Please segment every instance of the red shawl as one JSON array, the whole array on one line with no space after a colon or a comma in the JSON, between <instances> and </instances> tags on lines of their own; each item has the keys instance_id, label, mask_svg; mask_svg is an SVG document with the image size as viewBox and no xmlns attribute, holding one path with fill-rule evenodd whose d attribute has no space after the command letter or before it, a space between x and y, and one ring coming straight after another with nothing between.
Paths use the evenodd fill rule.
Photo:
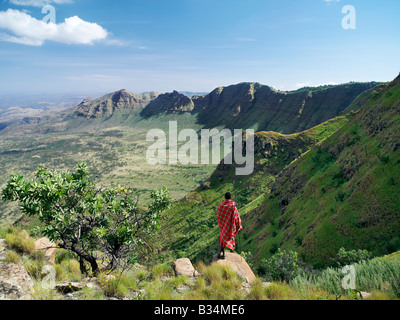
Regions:
<instances>
[{"instance_id":1,"label":"red shawl","mask_svg":"<svg viewBox=\"0 0 400 320\"><path fill-rule=\"evenodd\" d=\"M220 233L220 243L222 247L227 247L233 251L235 247L235 238L239 231L243 229L241 219L238 212L235 202L231 200L227 200L220 204L217 209L217 216Z\"/></svg>"}]
</instances>

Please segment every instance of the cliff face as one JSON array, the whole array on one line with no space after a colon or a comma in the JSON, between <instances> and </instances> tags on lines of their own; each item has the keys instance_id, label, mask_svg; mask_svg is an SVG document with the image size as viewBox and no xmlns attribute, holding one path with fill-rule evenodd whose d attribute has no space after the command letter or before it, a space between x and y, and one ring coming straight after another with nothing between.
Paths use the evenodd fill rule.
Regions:
<instances>
[{"instance_id":1,"label":"cliff face","mask_svg":"<svg viewBox=\"0 0 400 320\"><path fill-rule=\"evenodd\" d=\"M399 206L400 200L399 186L400 170L400 76L390 84L378 89L376 94L367 93L370 97L357 112L350 116L350 120L337 131L287 167L279 174L269 195L261 204L248 214L249 233L259 234L258 238L249 239L257 242L259 249L255 254L263 257L274 244L282 248L295 248L305 259L327 263L340 247L348 249L360 248L368 250L378 255L388 254L400 248L399 234L400 226ZM278 230L272 225L270 221L280 221ZM276 238L270 237L274 230L277 234Z\"/></svg>"},{"instance_id":2,"label":"cliff face","mask_svg":"<svg viewBox=\"0 0 400 320\"><path fill-rule=\"evenodd\" d=\"M239 85L216 89L206 97L195 100L195 112L197 112L199 121L209 127L225 124L229 128L254 128L258 130L266 130L287 133L301 132L337 116L351 104L353 100L363 92L374 87L377 83L359 83L317 88L310 88L292 92L280 92L259 84L245 83Z\"/></svg>"},{"instance_id":3,"label":"cliff face","mask_svg":"<svg viewBox=\"0 0 400 320\"><path fill-rule=\"evenodd\" d=\"M374 87L379 83L353 83L335 86L330 86L315 88L306 88L292 92L279 92L269 87L256 83L243 83L226 87L219 87L206 96L194 96L190 98L175 92L169 94L161 95L144 109L141 115L149 117L159 114L178 112L189 112L196 115L199 123L209 128L223 126L231 129L246 128L253 128L257 130L266 130L287 133L301 132L337 116L343 111L363 92Z\"/></svg>"},{"instance_id":4,"label":"cliff face","mask_svg":"<svg viewBox=\"0 0 400 320\"><path fill-rule=\"evenodd\" d=\"M134 114L138 113L160 94L153 92L142 94L134 94L124 89L110 94L109 94L97 99L86 99L75 108L74 113L75 116L89 118L94 118L111 115L118 110L127 110Z\"/></svg>"}]
</instances>

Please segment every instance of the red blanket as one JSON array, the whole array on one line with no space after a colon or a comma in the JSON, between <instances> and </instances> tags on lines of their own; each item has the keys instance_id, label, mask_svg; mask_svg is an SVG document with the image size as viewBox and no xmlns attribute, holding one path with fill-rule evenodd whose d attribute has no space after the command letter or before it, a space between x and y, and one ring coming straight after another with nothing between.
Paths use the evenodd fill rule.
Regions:
<instances>
[{"instance_id":1,"label":"red blanket","mask_svg":"<svg viewBox=\"0 0 400 320\"><path fill-rule=\"evenodd\" d=\"M233 251L235 247L235 238L239 231L243 229L241 219L238 212L235 202L231 200L227 200L220 204L217 209L217 216L220 233L220 243L222 247L227 247Z\"/></svg>"}]
</instances>

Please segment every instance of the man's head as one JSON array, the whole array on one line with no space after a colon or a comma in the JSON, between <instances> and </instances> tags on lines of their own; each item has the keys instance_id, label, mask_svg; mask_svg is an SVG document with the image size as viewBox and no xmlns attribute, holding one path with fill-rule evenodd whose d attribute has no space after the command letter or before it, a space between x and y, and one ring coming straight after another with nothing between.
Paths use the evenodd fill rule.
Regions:
<instances>
[{"instance_id":1,"label":"man's head","mask_svg":"<svg viewBox=\"0 0 400 320\"><path fill-rule=\"evenodd\" d=\"M230 200L232 197L231 193L229 192L228 191L225 195L225 199L228 200Z\"/></svg>"}]
</instances>

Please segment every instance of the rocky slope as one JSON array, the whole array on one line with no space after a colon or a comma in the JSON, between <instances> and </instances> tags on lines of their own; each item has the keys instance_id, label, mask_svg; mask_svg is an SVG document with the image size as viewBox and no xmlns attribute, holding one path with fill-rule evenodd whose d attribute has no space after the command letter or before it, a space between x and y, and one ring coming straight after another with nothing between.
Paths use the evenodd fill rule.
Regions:
<instances>
[{"instance_id":1,"label":"rocky slope","mask_svg":"<svg viewBox=\"0 0 400 320\"><path fill-rule=\"evenodd\" d=\"M134 94L124 89L118 91L93 100L90 98L86 99L82 102L74 109L73 114L79 117L90 118L105 117L113 115L114 112L120 110L126 110L134 114L138 113L159 95L158 93L154 92L139 94Z\"/></svg>"}]
</instances>

